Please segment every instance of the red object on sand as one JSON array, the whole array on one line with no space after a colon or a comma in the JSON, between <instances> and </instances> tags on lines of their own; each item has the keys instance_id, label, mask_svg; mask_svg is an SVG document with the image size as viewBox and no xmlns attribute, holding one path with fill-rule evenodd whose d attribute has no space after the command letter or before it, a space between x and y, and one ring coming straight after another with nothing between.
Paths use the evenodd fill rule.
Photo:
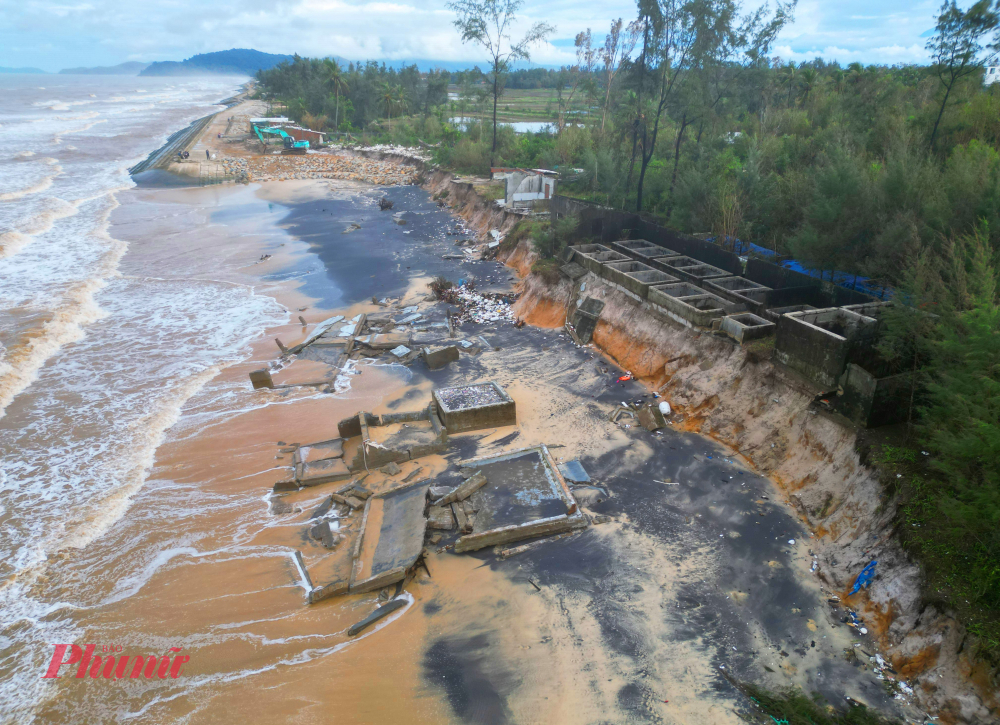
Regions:
<instances>
[{"instance_id":1,"label":"red object on sand","mask_svg":"<svg viewBox=\"0 0 1000 725\"><path fill-rule=\"evenodd\" d=\"M628 381L633 379L633 377L631 373L626 373L626 375L619 377L617 381L622 382Z\"/></svg>"}]
</instances>

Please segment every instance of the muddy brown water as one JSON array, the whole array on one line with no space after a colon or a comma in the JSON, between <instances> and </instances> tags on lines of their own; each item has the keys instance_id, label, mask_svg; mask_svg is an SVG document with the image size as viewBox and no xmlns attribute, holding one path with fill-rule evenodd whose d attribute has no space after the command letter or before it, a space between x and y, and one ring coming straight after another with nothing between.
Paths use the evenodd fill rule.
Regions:
<instances>
[{"instance_id":1,"label":"muddy brown water","mask_svg":"<svg viewBox=\"0 0 1000 725\"><path fill-rule=\"evenodd\" d=\"M154 654L178 646L190 660L177 680L105 681L64 677L48 682L46 696L30 713L38 722L385 722L620 722L735 723L745 703L721 673L778 687L793 684L822 692L839 705L845 695L891 710L880 682L842 656L856 642L809 573L809 538L769 484L715 443L696 435L668 429L659 434L607 422L614 405L648 395L639 382L617 383L620 372L555 330L465 323L458 337L484 336L492 347L436 371L377 362L359 364L336 395L307 390L251 391L246 374L276 357L275 335L289 346L305 337L298 321L270 326L241 359L222 365L188 398L157 448L153 468L113 523L80 548L63 548L29 586L32 595L52 606L46 617L76 642L121 643L126 654ZM470 554L435 553L405 588L408 605L352 639L345 630L377 607L377 593L339 597L308 607L292 551L302 550L311 571L322 571L325 552L307 537L308 522L333 485L297 493L288 511L274 515L267 499L271 484L282 476L279 443L334 439L337 421L357 411L407 410L427 404L431 389L488 380L497 380L516 401L520 435L511 440L511 427L454 435L448 454L419 462L432 474L454 481L459 460L544 443L558 460L581 459L594 484L578 492L585 511L612 516L612 521L500 561L490 549ZM167 257L162 240L211 228L185 255L224 254L240 260L239 275L251 278L293 314L314 323L329 315L375 311L370 296L395 296L444 321L446 306L424 301L429 277L504 279L511 273L494 262L464 263L440 259L454 249L456 222L418 187L388 192L407 224L400 225L373 206L382 190L331 191L327 182L313 182L297 197L278 185L212 194L252 194L238 212L219 206L188 216L195 191L141 190L138 197L181 213L144 220L137 206L122 205L136 249ZM289 381L323 372L319 362L286 371ZM49 650L24 651L43 673ZM226 235L237 220L248 228L242 240Z\"/></svg>"}]
</instances>

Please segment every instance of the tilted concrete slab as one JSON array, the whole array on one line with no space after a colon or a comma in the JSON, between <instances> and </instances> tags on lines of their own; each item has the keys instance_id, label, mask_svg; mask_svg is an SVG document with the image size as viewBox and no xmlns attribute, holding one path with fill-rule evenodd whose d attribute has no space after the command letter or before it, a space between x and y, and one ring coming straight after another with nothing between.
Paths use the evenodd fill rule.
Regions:
<instances>
[{"instance_id":1,"label":"tilted concrete slab","mask_svg":"<svg viewBox=\"0 0 1000 725\"><path fill-rule=\"evenodd\" d=\"M298 480L302 486L314 486L347 479L352 475L346 463L340 458L329 458L302 464L302 473Z\"/></svg>"},{"instance_id":2,"label":"tilted concrete slab","mask_svg":"<svg viewBox=\"0 0 1000 725\"><path fill-rule=\"evenodd\" d=\"M427 525L426 512L428 482L419 482L397 488L383 494L371 496L366 503L361 526L361 532L356 544L350 587L352 593L371 591L402 580L421 554Z\"/></svg>"}]
</instances>

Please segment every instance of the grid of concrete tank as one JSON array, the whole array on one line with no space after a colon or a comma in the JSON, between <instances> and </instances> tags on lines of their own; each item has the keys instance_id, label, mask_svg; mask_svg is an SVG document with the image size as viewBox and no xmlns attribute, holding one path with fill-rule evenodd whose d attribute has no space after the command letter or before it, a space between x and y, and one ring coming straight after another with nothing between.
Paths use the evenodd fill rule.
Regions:
<instances>
[{"instance_id":1,"label":"grid of concrete tank","mask_svg":"<svg viewBox=\"0 0 1000 725\"><path fill-rule=\"evenodd\" d=\"M851 406L848 415L860 424L888 419L883 401L903 384L894 376L883 378L852 361L853 351L870 348L878 331L878 312L886 303L877 301L839 307L817 308L809 304L769 306L773 288L640 238L601 244L576 245L568 250L567 261L574 262L661 316L691 328L716 328L742 346L774 335L776 359L825 390L841 385ZM588 341L599 314L584 314L582 306L573 317L584 329Z\"/></svg>"}]
</instances>

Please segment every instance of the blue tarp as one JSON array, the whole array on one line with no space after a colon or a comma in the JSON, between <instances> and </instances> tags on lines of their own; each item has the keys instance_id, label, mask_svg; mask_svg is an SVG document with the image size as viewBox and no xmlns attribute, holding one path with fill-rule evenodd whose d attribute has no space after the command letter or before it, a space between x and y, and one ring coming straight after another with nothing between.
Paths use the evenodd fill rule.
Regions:
<instances>
[{"instance_id":1,"label":"blue tarp","mask_svg":"<svg viewBox=\"0 0 1000 725\"><path fill-rule=\"evenodd\" d=\"M848 289L853 289L880 299L891 299L893 292L891 288L871 282L870 278L855 275L843 272L835 271L832 276L833 283ZM735 239L734 250L737 254L744 255L751 253L759 256L772 258L777 256L774 251L753 243ZM831 279L819 270L805 268L802 264L794 260L787 260L781 263L782 267L814 277L822 279ZM716 242L716 237L710 237L705 240L712 243Z\"/></svg>"},{"instance_id":2,"label":"blue tarp","mask_svg":"<svg viewBox=\"0 0 1000 725\"><path fill-rule=\"evenodd\" d=\"M867 564L858 576L849 595L852 595L858 592L862 587L867 588L870 584L874 576L877 560L874 560Z\"/></svg>"}]
</instances>

